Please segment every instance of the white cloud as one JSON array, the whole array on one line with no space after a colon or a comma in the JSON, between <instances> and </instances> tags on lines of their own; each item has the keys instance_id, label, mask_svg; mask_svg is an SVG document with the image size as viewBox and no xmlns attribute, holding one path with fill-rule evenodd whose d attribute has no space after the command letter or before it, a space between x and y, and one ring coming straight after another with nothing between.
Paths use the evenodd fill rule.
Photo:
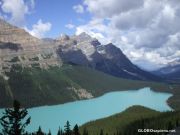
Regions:
<instances>
[{"instance_id":1,"label":"white cloud","mask_svg":"<svg viewBox=\"0 0 180 135\"><path fill-rule=\"evenodd\" d=\"M78 13L84 13L84 7L81 5L76 5L72 7L74 8L73 9Z\"/></svg>"},{"instance_id":2,"label":"white cloud","mask_svg":"<svg viewBox=\"0 0 180 135\"><path fill-rule=\"evenodd\" d=\"M25 15L28 14L29 10L29 6L28 4L23 1L25 0L2 0L1 7L1 8L4 13L5 14L9 14L12 16L9 19L9 21L15 25L16 25L20 26L24 24L25 20Z\"/></svg>"},{"instance_id":3,"label":"white cloud","mask_svg":"<svg viewBox=\"0 0 180 135\"><path fill-rule=\"evenodd\" d=\"M105 17L111 17L117 14L134 9L138 8L142 6L143 6L143 0L84 0L84 3L87 7L88 11L94 14L95 16L104 18Z\"/></svg>"},{"instance_id":4,"label":"white cloud","mask_svg":"<svg viewBox=\"0 0 180 135\"><path fill-rule=\"evenodd\" d=\"M78 35L84 32L88 33L91 37L99 39L102 43L106 43L111 41L107 38L105 38L104 33L103 35L104 31L108 30L108 27L105 26L102 21L104 20L100 19L93 19L95 20L91 20L88 24L79 26L80 27L76 27L76 35Z\"/></svg>"},{"instance_id":5,"label":"white cloud","mask_svg":"<svg viewBox=\"0 0 180 135\"><path fill-rule=\"evenodd\" d=\"M32 35L36 37L41 38L45 37L45 34L49 31L51 30L52 24L49 22L47 22L43 23L41 19L36 23L38 24L34 24L32 30L30 30L27 28L24 29L27 31Z\"/></svg>"},{"instance_id":6,"label":"white cloud","mask_svg":"<svg viewBox=\"0 0 180 135\"><path fill-rule=\"evenodd\" d=\"M101 35L101 37L97 36L101 41L103 36L106 40L103 40L104 43L112 42L122 49L125 54L135 63L138 63L144 66L146 64L151 65L157 67L164 65L180 57L180 52L179 54L180 46L179 44L180 40L180 4L179 0L139 0L135 1L129 0L84 0L84 4L92 15L92 19L86 24L78 26L76 33L82 32L84 31L92 35Z\"/></svg>"},{"instance_id":7,"label":"white cloud","mask_svg":"<svg viewBox=\"0 0 180 135\"><path fill-rule=\"evenodd\" d=\"M66 24L65 27L69 29L74 29L75 27L75 25L71 24Z\"/></svg>"}]
</instances>

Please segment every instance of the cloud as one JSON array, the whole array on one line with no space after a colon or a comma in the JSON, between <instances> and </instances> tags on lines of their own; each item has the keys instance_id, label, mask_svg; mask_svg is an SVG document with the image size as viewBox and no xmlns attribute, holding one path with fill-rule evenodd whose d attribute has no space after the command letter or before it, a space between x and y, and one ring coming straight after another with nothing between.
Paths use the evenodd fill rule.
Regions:
<instances>
[{"instance_id":1,"label":"cloud","mask_svg":"<svg viewBox=\"0 0 180 135\"><path fill-rule=\"evenodd\" d=\"M84 31L92 35L102 35L96 37L102 40L103 36L106 40L101 41L105 43L112 42L122 49L125 54L135 63L138 63L142 66L146 64L151 65L157 67L163 66L172 61L180 57L179 49L180 36L179 31L180 33L180 2L177 0L139 0L135 1L129 0L84 0L83 4L87 7L86 11L88 11L92 14L92 18L87 24L81 25L76 28L76 33Z\"/></svg>"},{"instance_id":2,"label":"cloud","mask_svg":"<svg viewBox=\"0 0 180 135\"><path fill-rule=\"evenodd\" d=\"M10 14L10 16L11 17L7 18L9 22L17 26L21 26L24 25L25 21L25 16L30 13L30 10L33 9L35 4L34 5L34 0L29 0L31 1L26 2L23 0L2 0L1 4L0 5L1 8L4 15Z\"/></svg>"},{"instance_id":3,"label":"cloud","mask_svg":"<svg viewBox=\"0 0 180 135\"><path fill-rule=\"evenodd\" d=\"M10 20L13 24L20 25L24 22L24 17L26 13L27 15L28 11L28 7L24 2L23 0L2 0L2 2L1 7L3 12L9 14L11 14L11 18Z\"/></svg>"},{"instance_id":4,"label":"cloud","mask_svg":"<svg viewBox=\"0 0 180 135\"><path fill-rule=\"evenodd\" d=\"M75 25L71 24L66 24L65 27L69 29L74 29L75 27Z\"/></svg>"},{"instance_id":5,"label":"cloud","mask_svg":"<svg viewBox=\"0 0 180 135\"><path fill-rule=\"evenodd\" d=\"M80 5L77 5L73 6L73 9L78 13L84 13L84 7L83 6L79 4Z\"/></svg>"},{"instance_id":6,"label":"cloud","mask_svg":"<svg viewBox=\"0 0 180 135\"><path fill-rule=\"evenodd\" d=\"M103 17L101 18L107 17L111 17L117 14L123 13L123 12L138 8L142 6L143 6L144 1L142 0L134 0L136 1L132 0L84 0L84 5L88 6L87 7L87 10L92 13L97 17Z\"/></svg>"},{"instance_id":7,"label":"cloud","mask_svg":"<svg viewBox=\"0 0 180 135\"><path fill-rule=\"evenodd\" d=\"M25 30L31 34L32 35L39 38L44 38L46 33L51 30L52 24L49 22L42 22L41 18L37 23L38 24L34 24L32 30L29 30L29 29L25 27Z\"/></svg>"},{"instance_id":8,"label":"cloud","mask_svg":"<svg viewBox=\"0 0 180 135\"><path fill-rule=\"evenodd\" d=\"M111 41L107 38L106 39L103 33L105 31L109 29L104 25L102 21L104 20L100 19L93 19L95 20L91 20L88 24L84 25L83 25L76 27L76 35L78 35L84 32L88 33L91 37L99 39L102 43L106 43Z\"/></svg>"}]
</instances>

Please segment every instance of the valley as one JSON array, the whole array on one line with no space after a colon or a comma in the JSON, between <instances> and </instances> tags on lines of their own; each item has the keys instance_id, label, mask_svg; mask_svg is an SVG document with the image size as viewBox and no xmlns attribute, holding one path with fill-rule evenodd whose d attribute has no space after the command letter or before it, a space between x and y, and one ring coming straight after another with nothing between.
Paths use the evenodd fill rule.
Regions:
<instances>
[{"instance_id":1,"label":"valley","mask_svg":"<svg viewBox=\"0 0 180 135\"><path fill-rule=\"evenodd\" d=\"M96 39L91 37L85 33L73 36L63 35L56 39L39 39L32 36L25 31L0 19L0 92L2 93L0 96L0 107L9 107L14 99L18 99L24 107L30 107L59 104L82 99L86 99L100 96L108 92L119 90L124 90L137 89L145 87L150 87L156 91L173 93L173 96L168 101L171 107L178 109L180 101L179 86L178 84L169 84L160 77L152 74L146 71L142 70L137 66L131 63L131 62L123 53L119 48L112 44L103 45Z\"/></svg>"},{"instance_id":2,"label":"valley","mask_svg":"<svg viewBox=\"0 0 180 135\"><path fill-rule=\"evenodd\" d=\"M71 126L76 124L81 125L93 120L95 120L106 117L122 112L128 108L133 106L138 105L144 106L160 112L167 111L171 111L172 109L168 106L167 101L168 98L172 96L171 94L159 92L155 92L153 91L149 88L142 88L144 89L140 89L136 90L136 89L125 91L121 91L111 92L107 93L102 96L95 98L87 100L76 101L68 103L58 105L29 108L28 110L29 114L31 117L31 124L27 129L27 131L31 132L35 131L40 124L43 131L48 132L48 129L51 129L52 133L53 134L55 135L59 125L63 128L64 123L69 120L71 122ZM1 108L0 110L0 114L1 114L3 110Z\"/></svg>"},{"instance_id":3,"label":"valley","mask_svg":"<svg viewBox=\"0 0 180 135\"><path fill-rule=\"evenodd\" d=\"M111 43L102 44L96 39L85 33L77 35L61 35L60 37L52 39L51 38L41 39L34 37L21 28L12 25L1 19L0 20L0 107L1 113L3 108L7 108L12 107L12 103L15 99L19 101L23 108L28 108L29 113L34 120L28 130L32 132L41 125L45 129L51 128L53 133L68 120L75 124L79 124L81 134L86 127L91 135L99 134L100 126L105 133L112 134L120 131L126 133L128 127L134 131L134 123L142 124L142 121L147 120L148 125L153 125L150 120L158 121L165 115L167 119L161 121L166 123L161 126L167 127L168 120L173 117L172 123L175 125L175 119L179 118L180 102L179 64L170 66L152 72L146 71L133 64L129 58L125 55L119 47ZM56 115L61 115L58 118L54 117L50 119L45 119ZM79 119L75 119L74 115L79 116ZM164 111L172 111L166 114ZM55 122L54 126L52 121Z\"/></svg>"},{"instance_id":4,"label":"valley","mask_svg":"<svg viewBox=\"0 0 180 135\"><path fill-rule=\"evenodd\" d=\"M0 0L0 135L180 135L180 22L180 0Z\"/></svg>"},{"instance_id":5,"label":"valley","mask_svg":"<svg viewBox=\"0 0 180 135\"><path fill-rule=\"evenodd\" d=\"M168 101L170 106L175 109L179 109L179 95L178 91L179 87L178 85L172 85L170 90L170 86L164 83L159 83L142 81L128 80L115 77L106 74L89 68L78 66L68 65L64 65L61 67L54 67L47 69L49 70L37 68L27 68L23 69L20 67L15 67L7 74L10 78L6 81L2 76L0 81L1 95L0 102L1 107L6 107L11 106L13 99L17 99L21 102L24 107L32 107L46 105L60 104L72 101L100 96L108 92L115 91L127 90L143 88L147 86L158 92L168 92L174 95ZM84 96L80 96L83 90Z\"/></svg>"}]
</instances>

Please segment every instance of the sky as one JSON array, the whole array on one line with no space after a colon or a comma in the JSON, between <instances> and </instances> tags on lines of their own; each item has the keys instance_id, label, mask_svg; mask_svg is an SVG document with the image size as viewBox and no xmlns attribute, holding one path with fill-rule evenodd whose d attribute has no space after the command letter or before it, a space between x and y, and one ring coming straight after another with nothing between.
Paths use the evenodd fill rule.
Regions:
<instances>
[{"instance_id":1,"label":"sky","mask_svg":"<svg viewBox=\"0 0 180 135\"><path fill-rule=\"evenodd\" d=\"M47 37L56 38L63 34L73 35L84 32L98 39L104 44L111 42L121 49L125 54L133 63L137 64L142 68L149 70L153 70L159 68L177 60L180 59L180 0L0 0L0 17L14 25L15 25L24 29L32 35L39 38L43 38Z\"/></svg>"}]
</instances>

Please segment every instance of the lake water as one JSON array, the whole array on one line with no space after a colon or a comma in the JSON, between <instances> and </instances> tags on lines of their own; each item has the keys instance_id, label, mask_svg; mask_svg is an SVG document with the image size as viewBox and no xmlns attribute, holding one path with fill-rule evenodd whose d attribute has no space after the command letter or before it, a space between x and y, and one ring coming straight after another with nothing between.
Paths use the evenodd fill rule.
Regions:
<instances>
[{"instance_id":1,"label":"lake water","mask_svg":"<svg viewBox=\"0 0 180 135\"><path fill-rule=\"evenodd\" d=\"M81 125L89 121L95 120L97 119L106 117L123 111L129 107L135 105L140 105L157 110L158 111L168 111L172 109L167 105L167 99L173 94L155 92L151 90L149 89L151 88L142 88L144 89L137 90L121 91L108 93L100 97L92 99L80 101L77 101L69 103L58 105L50 106L46 106L28 109L29 113L31 117L31 124L27 128L28 131L34 131L38 129L39 125L42 127L43 131L47 131L48 132L50 128L52 133L52 134L56 134L57 131L59 127L64 127L65 124L67 120L69 120L71 125L75 125L76 124ZM3 110L1 108L0 112L1 114Z\"/></svg>"}]
</instances>

